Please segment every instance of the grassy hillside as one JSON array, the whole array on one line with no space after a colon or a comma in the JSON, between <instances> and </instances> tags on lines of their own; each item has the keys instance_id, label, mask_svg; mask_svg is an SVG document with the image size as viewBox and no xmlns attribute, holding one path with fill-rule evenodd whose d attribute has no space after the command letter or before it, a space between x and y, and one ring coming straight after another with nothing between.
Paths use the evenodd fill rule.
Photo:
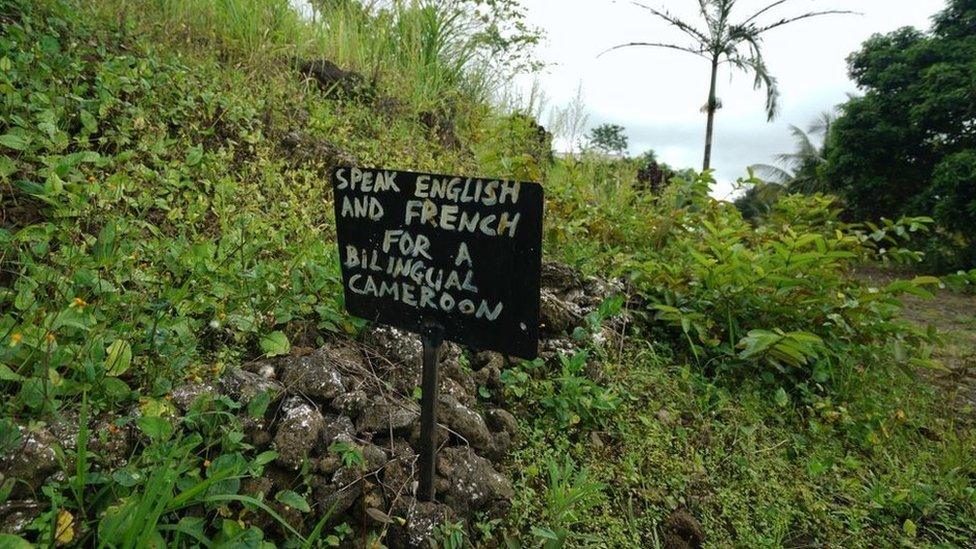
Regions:
<instances>
[{"instance_id":1,"label":"grassy hillside","mask_svg":"<svg viewBox=\"0 0 976 549\"><path fill-rule=\"evenodd\" d=\"M375 14L353 1L329 1L311 22L276 0L0 1L0 371L3 528L11 530L11 508L33 512L17 535L39 544L136 546L257 545L262 540L283 546L381 543L385 527L362 533L357 525L291 520L307 504L307 483L264 501L245 494L240 481L259 476L274 457L251 440L241 414L263 419L270 402L217 400L204 413L181 417L173 403L173 390L188 381L206 381L255 358L357 338L364 323L343 313L328 171L344 163L540 180L547 190L544 254L589 275L619 282L617 295L560 334L550 359L511 365L479 390L482 401L502 405L519 417L519 435L503 463L517 490L511 511L503 518L476 517L437 529L437 543L527 546L793 546L966 545L976 538L976 465L971 410L945 399L938 372L941 340L934 330L902 318L900 295L926 296L940 280L929 277L864 284L851 275L860 263L912 263L911 236L928 230L924 217L871 226L842 223L834 199L822 196L784 198L761 226L749 225L732 206L708 198L709 175L674 181L658 196L639 189L633 163L596 158L551 160L546 133L525 113L510 113L490 102L506 74L445 10L407 6ZM74 425L41 472L20 449L28 439L61 424ZM357 74L325 85L311 62L325 59ZM139 434L120 465L110 443L124 429Z\"/></svg>"}]
</instances>

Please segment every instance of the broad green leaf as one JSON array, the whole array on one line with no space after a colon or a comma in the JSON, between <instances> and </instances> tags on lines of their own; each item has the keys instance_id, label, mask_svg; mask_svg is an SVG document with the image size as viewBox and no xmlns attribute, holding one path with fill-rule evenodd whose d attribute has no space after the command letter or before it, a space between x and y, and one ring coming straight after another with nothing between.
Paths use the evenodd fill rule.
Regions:
<instances>
[{"instance_id":1,"label":"broad green leaf","mask_svg":"<svg viewBox=\"0 0 976 549\"><path fill-rule=\"evenodd\" d=\"M289 506L302 512L310 512L310 507L304 497L290 490L284 490L277 493L275 497L277 501Z\"/></svg>"},{"instance_id":2,"label":"broad green leaf","mask_svg":"<svg viewBox=\"0 0 976 549\"><path fill-rule=\"evenodd\" d=\"M187 166L194 166L200 163L202 159L203 155L203 149L202 145L198 145L190 149L187 154L186 161Z\"/></svg>"},{"instance_id":3,"label":"broad green leaf","mask_svg":"<svg viewBox=\"0 0 976 549\"><path fill-rule=\"evenodd\" d=\"M105 367L107 375L115 377L119 376L126 372L131 365L132 359L132 352L129 343L123 340L115 340L108 348L105 363Z\"/></svg>"},{"instance_id":4,"label":"broad green leaf","mask_svg":"<svg viewBox=\"0 0 976 549\"><path fill-rule=\"evenodd\" d=\"M142 432L155 441L164 440L168 438L173 433L173 426L169 421L161 417L144 416L137 419L137 425Z\"/></svg>"},{"instance_id":5,"label":"broad green leaf","mask_svg":"<svg viewBox=\"0 0 976 549\"><path fill-rule=\"evenodd\" d=\"M0 380L5 381L20 381L24 379L22 376L11 370L8 366L4 364L0 364Z\"/></svg>"},{"instance_id":6,"label":"broad green leaf","mask_svg":"<svg viewBox=\"0 0 976 549\"><path fill-rule=\"evenodd\" d=\"M265 391L260 393L250 400L247 406L248 415L253 418L258 419L263 417L271 400L271 395L269 391Z\"/></svg>"},{"instance_id":7,"label":"broad green leaf","mask_svg":"<svg viewBox=\"0 0 976 549\"><path fill-rule=\"evenodd\" d=\"M0 144L8 148L15 150L22 151L27 148L27 142L20 136L12 134L0 135Z\"/></svg>"},{"instance_id":8,"label":"broad green leaf","mask_svg":"<svg viewBox=\"0 0 976 549\"><path fill-rule=\"evenodd\" d=\"M780 387L776 392L774 396L776 404L780 407L785 407L789 402L789 397L786 392L784 388Z\"/></svg>"},{"instance_id":9,"label":"broad green leaf","mask_svg":"<svg viewBox=\"0 0 976 549\"><path fill-rule=\"evenodd\" d=\"M11 534L0 534L0 546L9 549L31 549L35 546L21 537Z\"/></svg>"},{"instance_id":10,"label":"broad green leaf","mask_svg":"<svg viewBox=\"0 0 976 549\"><path fill-rule=\"evenodd\" d=\"M287 354L290 350L290 344L284 333L280 331L275 331L260 338L260 346L267 356L274 356Z\"/></svg>"}]
</instances>

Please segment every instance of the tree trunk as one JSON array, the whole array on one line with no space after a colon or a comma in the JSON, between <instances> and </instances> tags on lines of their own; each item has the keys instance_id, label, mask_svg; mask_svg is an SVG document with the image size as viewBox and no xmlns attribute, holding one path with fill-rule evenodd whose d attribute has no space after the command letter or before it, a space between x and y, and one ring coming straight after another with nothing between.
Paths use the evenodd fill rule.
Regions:
<instances>
[{"instance_id":1,"label":"tree trunk","mask_svg":"<svg viewBox=\"0 0 976 549\"><path fill-rule=\"evenodd\" d=\"M718 55L712 58L710 86L708 101L706 105L707 121L703 167L703 171L710 169L714 123L714 119L717 108L716 86L718 66Z\"/></svg>"}]
</instances>

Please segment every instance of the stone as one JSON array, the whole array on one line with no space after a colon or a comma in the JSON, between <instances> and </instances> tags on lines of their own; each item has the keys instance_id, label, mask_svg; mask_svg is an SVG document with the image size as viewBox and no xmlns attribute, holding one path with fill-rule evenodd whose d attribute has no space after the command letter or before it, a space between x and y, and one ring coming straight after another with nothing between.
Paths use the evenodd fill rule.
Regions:
<instances>
[{"instance_id":1,"label":"stone","mask_svg":"<svg viewBox=\"0 0 976 549\"><path fill-rule=\"evenodd\" d=\"M366 466L367 471L376 471L384 467L388 460L386 452L381 448L374 444L367 444L362 447L362 453Z\"/></svg>"},{"instance_id":2,"label":"stone","mask_svg":"<svg viewBox=\"0 0 976 549\"><path fill-rule=\"evenodd\" d=\"M347 355L350 351L346 346L326 347L319 349L308 355L290 358L282 364L283 375L282 380L287 391L294 394L301 394L318 401L328 404L335 398L347 391L347 385L340 370L343 364L347 364L351 361L354 365L358 366L356 359Z\"/></svg>"},{"instance_id":3,"label":"stone","mask_svg":"<svg viewBox=\"0 0 976 549\"><path fill-rule=\"evenodd\" d=\"M170 394L172 403L180 413L185 414L197 399L207 395L215 398L218 394L218 390L213 384L206 382L191 382L179 386L172 390Z\"/></svg>"},{"instance_id":4,"label":"stone","mask_svg":"<svg viewBox=\"0 0 976 549\"><path fill-rule=\"evenodd\" d=\"M514 495L514 490L509 480L495 469L489 460L477 455L471 447L455 447L444 449L440 452L436 471L446 482L446 489L441 499L456 509L464 509L470 512L485 510L501 511L508 506Z\"/></svg>"},{"instance_id":5,"label":"stone","mask_svg":"<svg viewBox=\"0 0 976 549\"><path fill-rule=\"evenodd\" d=\"M242 403L247 403L256 396L269 391L273 398L283 393L284 387L274 380L268 379L259 374L238 368L228 368L219 380L218 385L221 392Z\"/></svg>"},{"instance_id":6,"label":"stone","mask_svg":"<svg viewBox=\"0 0 976 549\"><path fill-rule=\"evenodd\" d=\"M323 415L315 408L298 397L293 397L284 402L282 409L283 417L278 423L274 441L275 448L278 453L277 461L283 465L296 469L300 468L303 462L309 454L319 437L325 423Z\"/></svg>"},{"instance_id":7,"label":"stone","mask_svg":"<svg viewBox=\"0 0 976 549\"><path fill-rule=\"evenodd\" d=\"M0 504L0 533L19 535L24 534L27 528L42 512L48 508L49 504L30 499L22 500L7 501Z\"/></svg>"},{"instance_id":8,"label":"stone","mask_svg":"<svg viewBox=\"0 0 976 549\"><path fill-rule=\"evenodd\" d=\"M419 406L414 402L404 399L389 399L382 396L375 396L357 419L356 424L357 433L379 433L384 434L391 430L396 432L405 430L409 433L409 427L419 419L420 411Z\"/></svg>"},{"instance_id":9,"label":"stone","mask_svg":"<svg viewBox=\"0 0 976 549\"><path fill-rule=\"evenodd\" d=\"M475 354L471 363L472 369L476 371L486 367L493 367L499 370L503 369L506 365L506 360L504 355L500 353L492 351L482 351Z\"/></svg>"},{"instance_id":10,"label":"stone","mask_svg":"<svg viewBox=\"0 0 976 549\"><path fill-rule=\"evenodd\" d=\"M365 391L357 389L352 391L347 392L335 398L332 403L333 408L352 418L356 418L369 404L369 398Z\"/></svg>"},{"instance_id":11,"label":"stone","mask_svg":"<svg viewBox=\"0 0 976 549\"><path fill-rule=\"evenodd\" d=\"M540 293L540 331L545 336L554 336L565 335L569 330L582 322L583 315L578 306L572 302L561 299L548 289L542 289Z\"/></svg>"},{"instance_id":12,"label":"stone","mask_svg":"<svg viewBox=\"0 0 976 549\"><path fill-rule=\"evenodd\" d=\"M488 449L491 444L491 435L485 422L481 415L461 403L454 397L450 395L440 395L438 399L437 414L438 421L442 423L472 446L478 449Z\"/></svg>"},{"instance_id":13,"label":"stone","mask_svg":"<svg viewBox=\"0 0 976 549\"><path fill-rule=\"evenodd\" d=\"M488 411L485 415L487 423L492 430L496 432L502 431L507 433L512 436L518 435L518 420L509 412L500 408L495 408Z\"/></svg>"},{"instance_id":14,"label":"stone","mask_svg":"<svg viewBox=\"0 0 976 549\"><path fill-rule=\"evenodd\" d=\"M476 404L476 398L457 381L450 377L442 377L440 380L440 395L450 395L467 406L472 406Z\"/></svg>"},{"instance_id":15,"label":"stone","mask_svg":"<svg viewBox=\"0 0 976 549\"><path fill-rule=\"evenodd\" d=\"M351 419L345 416L327 415L324 419L324 423L320 438L322 442L323 448L328 449L334 442L350 442L353 440L356 430Z\"/></svg>"},{"instance_id":16,"label":"stone","mask_svg":"<svg viewBox=\"0 0 976 549\"><path fill-rule=\"evenodd\" d=\"M296 60L297 69L302 75L315 81L327 98L340 98L345 97L360 98L358 97L369 98L374 95L374 91L366 82L362 75L353 71L343 70L334 63L326 59L316 59L312 60Z\"/></svg>"},{"instance_id":17,"label":"stone","mask_svg":"<svg viewBox=\"0 0 976 549\"><path fill-rule=\"evenodd\" d=\"M20 443L0 459L0 474L4 478L14 478L23 482L14 483L10 497L23 498L32 496L39 490L45 479L60 469L56 456L55 448L58 443L57 439L46 429L31 431L23 426L17 425L20 436Z\"/></svg>"},{"instance_id":18,"label":"stone","mask_svg":"<svg viewBox=\"0 0 976 549\"><path fill-rule=\"evenodd\" d=\"M443 523L455 520L456 513L447 505L435 502L421 502L410 496L402 496L394 510L394 514L403 519L403 524L396 520L391 526L388 543L390 547L426 547L433 535L435 528Z\"/></svg>"}]
</instances>

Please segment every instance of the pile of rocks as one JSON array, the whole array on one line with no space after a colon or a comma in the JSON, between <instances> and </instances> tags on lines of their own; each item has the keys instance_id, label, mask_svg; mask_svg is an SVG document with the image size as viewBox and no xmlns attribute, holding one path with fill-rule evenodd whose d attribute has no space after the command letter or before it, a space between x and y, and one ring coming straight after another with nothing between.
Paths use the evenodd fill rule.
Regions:
<instances>
[{"instance_id":1,"label":"pile of rocks","mask_svg":"<svg viewBox=\"0 0 976 549\"><path fill-rule=\"evenodd\" d=\"M329 514L332 523L344 521L383 531L389 546L413 546L423 543L439 524L478 517L497 518L506 514L514 494L510 480L497 468L518 434L518 421L502 407L504 389L500 374L513 360L494 352L463 353L459 346L446 342L440 357L440 389L436 433L438 460L435 482L436 502L421 502L416 499L420 405L421 345L418 336L380 325L367 330L359 341L337 340L317 349L295 348L289 356L259 360L225 372L218 380L184 384L171 392L171 403L184 415L198 398L224 395L244 405L263 393L273 394L273 404L261 420L242 415L246 440L260 451L273 449L278 455L260 477L245 480L241 491L264 500L296 527L315 525L321 516L306 516L274 500L274 493L307 483L312 487L316 513ZM54 445L74 446L78 425L69 418L50 427L24 435L21 448L0 460L0 474L27 480L0 509L0 531L17 531L43 508L30 497L52 475L61 474ZM569 333L619 286L586 279L564 265L546 264L543 270L542 310L543 356L550 356L575 344ZM106 469L122 466L139 439L135 428L117 429L118 435L107 439L111 447L97 448ZM110 417L94 420L92 429L104 430ZM262 517L260 527L275 529L269 517ZM484 388L492 398L478 400L479 388ZM343 459L348 452L362 459Z\"/></svg>"}]
</instances>

